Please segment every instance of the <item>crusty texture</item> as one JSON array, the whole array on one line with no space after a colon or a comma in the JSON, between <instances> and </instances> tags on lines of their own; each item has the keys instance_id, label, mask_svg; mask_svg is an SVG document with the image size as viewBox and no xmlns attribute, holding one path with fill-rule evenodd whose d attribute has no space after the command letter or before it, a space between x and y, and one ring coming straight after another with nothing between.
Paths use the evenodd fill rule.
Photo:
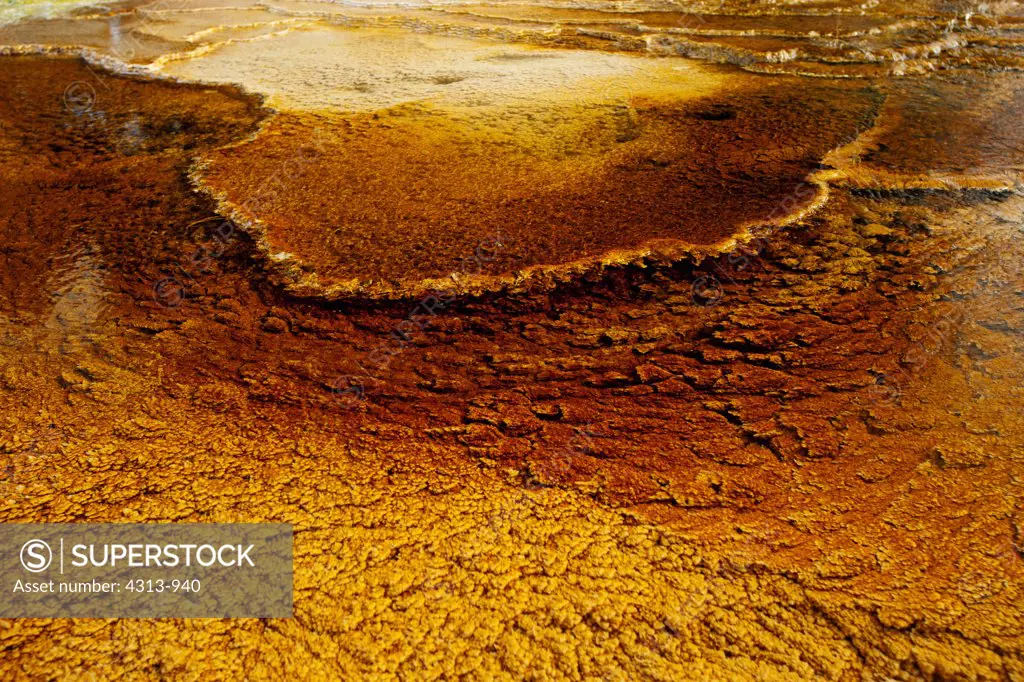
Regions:
<instances>
[{"instance_id":1,"label":"crusty texture","mask_svg":"<svg viewBox=\"0 0 1024 682\"><path fill-rule=\"evenodd\" d=\"M249 241L238 232L219 250L211 208L183 180L192 142L176 125L153 125L145 146L126 149L80 128L83 137L54 144L64 83L87 75L77 62L18 59L5 64L0 77L21 83L28 106L3 108L2 151L16 166L5 181L0 317L0 461L3 521L281 521L296 525L296 610L290 621L18 620L1 623L3 677L409 679L465 676L471 679L1011 679L1022 676L1020 518L1022 263L1019 196L987 192L916 193L837 182L830 203L814 217L750 248L746 267L732 258L595 272L555 290L455 302L407 335L385 366L374 353L418 303L325 305L288 299L262 274ZM168 105L199 98L189 127L205 132L206 121L236 120L232 132L197 144L222 144L256 126L257 110L228 93L109 78L110 87L133 96L107 103L153 115L186 116ZM218 253L194 269L176 308L152 288L203 248Z\"/></svg>"}]
</instances>

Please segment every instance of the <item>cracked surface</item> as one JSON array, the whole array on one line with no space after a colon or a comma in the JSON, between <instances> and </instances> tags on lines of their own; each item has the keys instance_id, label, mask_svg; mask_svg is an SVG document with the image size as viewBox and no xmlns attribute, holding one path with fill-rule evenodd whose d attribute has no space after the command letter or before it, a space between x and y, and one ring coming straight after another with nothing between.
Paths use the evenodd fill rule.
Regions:
<instances>
[{"instance_id":1,"label":"cracked surface","mask_svg":"<svg viewBox=\"0 0 1024 682\"><path fill-rule=\"evenodd\" d=\"M4 678L348 678L832 680L1015 679L1024 676L1022 653L1021 331L1024 324L1021 218L1024 201L1014 189L959 188L949 161L979 137L962 125L934 153L891 122L929 120L934 91L962 94L977 70L887 82L878 129L861 139L865 171L852 156L838 163L827 204L800 223L700 264L640 262L576 276L558 287L435 301L343 301L327 304L288 297L248 236L220 220L185 177L196 156L252 135L267 113L228 89L188 87L102 75L93 109L77 116L61 105L66 84L94 78L78 60L4 57L0 104L0 517L4 521L280 521L296 524L296 615L288 621L0 620ZM1011 116L985 103L960 107L970 121L998 120L1002 137L971 154L973 178L1006 180L1021 164ZM908 190L892 180L933 170L941 173L942 189ZM1005 89L1001 102L1015 102L1017 80L1005 74L988 90ZM256 165L269 184L280 169Z\"/></svg>"}]
</instances>

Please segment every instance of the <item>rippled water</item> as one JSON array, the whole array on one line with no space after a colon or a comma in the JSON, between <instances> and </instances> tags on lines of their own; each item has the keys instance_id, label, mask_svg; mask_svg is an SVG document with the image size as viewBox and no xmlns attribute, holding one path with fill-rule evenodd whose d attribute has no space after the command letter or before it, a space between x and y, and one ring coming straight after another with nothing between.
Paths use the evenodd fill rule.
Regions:
<instances>
[{"instance_id":1,"label":"rippled water","mask_svg":"<svg viewBox=\"0 0 1024 682\"><path fill-rule=\"evenodd\" d=\"M0 5L0 25L13 23L27 19L42 18L51 18L72 13L77 10L96 5L96 0L4 0Z\"/></svg>"}]
</instances>

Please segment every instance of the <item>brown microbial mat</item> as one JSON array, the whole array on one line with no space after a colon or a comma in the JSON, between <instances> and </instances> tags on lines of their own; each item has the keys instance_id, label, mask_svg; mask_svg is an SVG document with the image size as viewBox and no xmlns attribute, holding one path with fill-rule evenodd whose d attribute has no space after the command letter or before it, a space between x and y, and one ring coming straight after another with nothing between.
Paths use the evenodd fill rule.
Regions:
<instances>
[{"instance_id":1,"label":"brown microbial mat","mask_svg":"<svg viewBox=\"0 0 1024 682\"><path fill-rule=\"evenodd\" d=\"M297 116L279 116L253 142L210 154L199 185L238 210L232 215L244 223L258 221L271 254L291 254L315 273L317 285L337 297L345 293L420 294L456 273L463 286L500 287L531 271L579 270L595 263L628 262L645 256L711 252L734 243L756 225L778 226L818 199L823 189L806 182L827 152L853 140L870 125L879 96L864 88L821 85L800 89L791 80L765 78L761 91L724 92L681 103L633 98L627 103L589 108L571 105L536 114L531 111L493 112L485 122L426 106L334 119ZM291 158L293 170L262 200L260 186Z\"/></svg>"},{"instance_id":2,"label":"brown microbial mat","mask_svg":"<svg viewBox=\"0 0 1024 682\"><path fill-rule=\"evenodd\" d=\"M0 679L631 680L1024 680L1024 211L1019 82L1011 6L964 7L923 3L694 4L673 26L679 8L654 3L353 5L286 0L158 0L143 4L28 3L4 8L0 73L0 515L2 523L288 523L294 528L292 618L0 618ZM756 49L776 38L801 44L794 58Z\"/></svg>"}]
</instances>

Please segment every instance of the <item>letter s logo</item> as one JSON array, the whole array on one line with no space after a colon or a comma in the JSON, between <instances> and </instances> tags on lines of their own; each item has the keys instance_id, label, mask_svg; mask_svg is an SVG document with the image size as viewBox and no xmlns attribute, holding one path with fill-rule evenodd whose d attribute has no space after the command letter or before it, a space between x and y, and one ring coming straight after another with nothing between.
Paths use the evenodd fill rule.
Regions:
<instances>
[{"instance_id":1,"label":"letter s logo","mask_svg":"<svg viewBox=\"0 0 1024 682\"><path fill-rule=\"evenodd\" d=\"M50 565L52 561L52 551L48 543L37 539L33 539L25 543L21 548L20 559L22 564L25 569L31 572L36 573L46 570Z\"/></svg>"}]
</instances>

